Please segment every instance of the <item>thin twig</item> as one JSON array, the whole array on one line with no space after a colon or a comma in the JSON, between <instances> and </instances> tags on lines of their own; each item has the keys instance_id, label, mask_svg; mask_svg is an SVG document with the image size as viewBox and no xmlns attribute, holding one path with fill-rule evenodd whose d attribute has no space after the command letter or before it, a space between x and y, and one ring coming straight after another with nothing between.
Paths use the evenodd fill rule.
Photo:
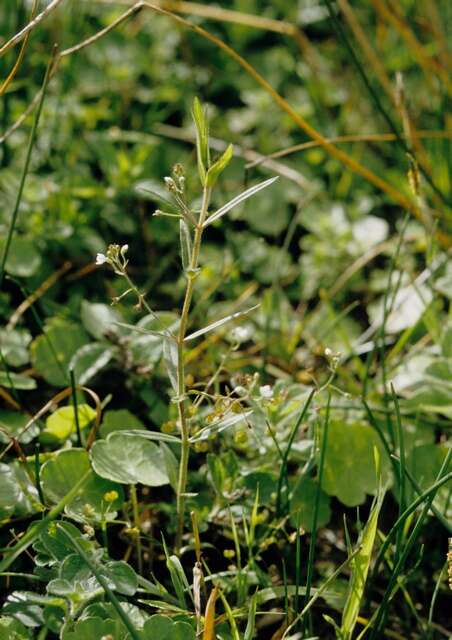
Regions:
<instances>
[{"instance_id":1,"label":"thin twig","mask_svg":"<svg viewBox=\"0 0 452 640\"><path fill-rule=\"evenodd\" d=\"M356 134L342 135L325 139L332 144L345 143L378 142L391 142L397 139L396 135L392 133L371 133L367 134ZM312 140L307 142L291 146L262 157L262 160L257 160L248 164L246 168L251 168L259 164L264 161L280 158L300 151L304 151L322 146L319 142ZM452 131L444 130L421 130L416 132L416 137L421 138L448 139L452 138Z\"/></svg>"},{"instance_id":2,"label":"thin twig","mask_svg":"<svg viewBox=\"0 0 452 640\"><path fill-rule=\"evenodd\" d=\"M7 77L3 83L0 87L0 97L5 93L8 87L16 75L19 69L25 54L26 49L29 38L29 32L24 39L18 56L10 72ZM31 11L31 17L32 19L35 15L38 0L33 0L33 3Z\"/></svg>"},{"instance_id":3,"label":"thin twig","mask_svg":"<svg viewBox=\"0 0 452 640\"><path fill-rule=\"evenodd\" d=\"M14 46L24 38L44 20L51 12L55 10L62 1L63 0L52 0L45 9L26 25L21 31L16 34L5 43L0 49L0 57L4 55L8 50Z\"/></svg>"}]
</instances>

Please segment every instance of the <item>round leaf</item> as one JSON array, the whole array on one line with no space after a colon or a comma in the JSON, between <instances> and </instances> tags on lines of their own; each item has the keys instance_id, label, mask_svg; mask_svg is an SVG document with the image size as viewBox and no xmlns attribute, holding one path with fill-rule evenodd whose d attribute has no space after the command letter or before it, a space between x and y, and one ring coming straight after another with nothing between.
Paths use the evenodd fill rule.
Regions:
<instances>
[{"instance_id":1,"label":"round leaf","mask_svg":"<svg viewBox=\"0 0 452 640\"><path fill-rule=\"evenodd\" d=\"M76 432L76 424L74 406L66 406L59 408L46 419L46 424L45 428L42 432L43 439L49 439L63 441L67 439L72 434ZM78 423L81 430L89 426L96 416L96 411L87 404L78 404L77 409Z\"/></svg>"},{"instance_id":2,"label":"round leaf","mask_svg":"<svg viewBox=\"0 0 452 640\"><path fill-rule=\"evenodd\" d=\"M80 493L65 508L66 513L78 519L98 522L104 518L110 519L114 518L123 501L123 491L120 485L106 480L92 472ZM56 503L63 498L90 468L89 456L85 450L74 448L58 452L55 457L44 464L41 470L41 483L45 498L50 501ZM111 502L106 501L106 493L114 498Z\"/></svg>"},{"instance_id":3,"label":"round leaf","mask_svg":"<svg viewBox=\"0 0 452 640\"><path fill-rule=\"evenodd\" d=\"M141 436L116 432L110 434L107 439L95 442L91 450L91 460L94 469L99 476L124 484L134 484L139 483L150 486L160 486L168 483L169 481L164 454L158 446Z\"/></svg>"},{"instance_id":4,"label":"round leaf","mask_svg":"<svg viewBox=\"0 0 452 640\"><path fill-rule=\"evenodd\" d=\"M386 453L382 450L377 434L367 425L358 423L332 422L329 427L328 440L326 449L322 488L327 494L336 496L344 504L348 506L356 506L363 503L366 499L366 494L373 494L377 491L378 483L376 475L374 455L374 446L380 451L382 479L384 485L389 479L389 464Z\"/></svg>"},{"instance_id":5,"label":"round leaf","mask_svg":"<svg viewBox=\"0 0 452 640\"><path fill-rule=\"evenodd\" d=\"M45 330L45 334L38 337L32 342L31 349L32 363L34 367L43 377L49 384L60 387L69 385L68 366L72 357L79 348L88 342L87 334L78 325L62 321L54 321L48 325Z\"/></svg>"}]
</instances>

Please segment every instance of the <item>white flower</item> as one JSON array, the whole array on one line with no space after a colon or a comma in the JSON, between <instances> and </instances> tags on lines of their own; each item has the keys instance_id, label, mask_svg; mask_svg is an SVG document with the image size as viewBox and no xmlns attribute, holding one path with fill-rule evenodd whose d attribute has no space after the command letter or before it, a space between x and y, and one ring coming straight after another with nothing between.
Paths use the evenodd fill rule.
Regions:
<instances>
[{"instance_id":1,"label":"white flower","mask_svg":"<svg viewBox=\"0 0 452 640\"><path fill-rule=\"evenodd\" d=\"M261 397L265 398L266 399L271 399L273 396L273 391L270 385L264 385L259 388L260 393Z\"/></svg>"},{"instance_id":2,"label":"white flower","mask_svg":"<svg viewBox=\"0 0 452 640\"><path fill-rule=\"evenodd\" d=\"M95 260L96 265L101 265L105 264L108 260L107 256L101 253L97 253L96 258L96 262Z\"/></svg>"}]
</instances>

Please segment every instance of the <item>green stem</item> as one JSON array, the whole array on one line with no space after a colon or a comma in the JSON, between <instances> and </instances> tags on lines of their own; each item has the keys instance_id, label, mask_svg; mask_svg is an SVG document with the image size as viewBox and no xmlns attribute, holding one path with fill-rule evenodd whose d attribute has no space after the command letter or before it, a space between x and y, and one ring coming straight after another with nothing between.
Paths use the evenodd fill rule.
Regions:
<instances>
[{"instance_id":1,"label":"green stem","mask_svg":"<svg viewBox=\"0 0 452 640\"><path fill-rule=\"evenodd\" d=\"M181 435L181 455L177 491L177 529L175 545L176 552L180 550L184 526L185 496L187 481L189 454L189 427L186 412L186 396L184 361L184 342L197 271L204 223L207 215L211 192L210 188L205 186L203 192L201 211L194 235L192 252L190 262L190 268L187 274L187 283L182 311L177 339L178 351L177 372L178 394L177 400Z\"/></svg>"},{"instance_id":2,"label":"green stem","mask_svg":"<svg viewBox=\"0 0 452 640\"><path fill-rule=\"evenodd\" d=\"M137 558L138 571L141 576L143 573L142 551L141 538L141 525L139 513L136 486L132 484L130 487L130 493L132 505L134 525L137 530L136 546Z\"/></svg>"}]
</instances>

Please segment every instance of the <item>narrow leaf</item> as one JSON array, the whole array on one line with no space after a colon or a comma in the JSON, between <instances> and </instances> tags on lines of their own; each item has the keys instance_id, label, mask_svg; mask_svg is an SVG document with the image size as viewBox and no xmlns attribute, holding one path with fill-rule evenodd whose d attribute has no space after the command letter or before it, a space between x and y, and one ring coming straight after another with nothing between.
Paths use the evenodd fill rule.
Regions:
<instances>
[{"instance_id":1,"label":"narrow leaf","mask_svg":"<svg viewBox=\"0 0 452 640\"><path fill-rule=\"evenodd\" d=\"M355 625L359 614L360 604L363 596L372 555L377 530L378 518L383 501L385 492L381 482L381 476L379 472L379 468L380 464L378 450L374 447L374 454L376 459L377 473L380 477L377 496L369 517L360 537L360 548L351 565L352 569L352 575L350 579L348 594L342 617L341 630L342 636L345 640L349 640L352 636Z\"/></svg>"},{"instance_id":2,"label":"narrow leaf","mask_svg":"<svg viewBox=\"0 0 452 640\"><path fill-rule=\"evenodd\" d=\"M206 183L206 175L210 165L210 158L208 138L208 125L205 112L198 98L194 98L192 113L196 128L196 143L198 167L200 178L203 185Z\"/></svg>"},{"instance_id":3,"label":"narrow leaf","mask_svg":"<svg viewBox=\"0 0 452 640\"><path fill-rule=\"evenodd\" d=\"M189 341L199 337L229 322L230 321L248 314L258 308L261 305L256 305L248 309L232 314L212 323L209 325L185 337L184 341Z\"/></svg>"},{"instance_id":4,"label":"narrow leaf","mask_svg":"<svg viewBox=\"0 0 452 640\"><path fill-rule=\"evenodd\" d=\"M178 392L178 371L177 367L178 361L178 351L177 346L175 342L171 340L164 340L163 345L163 351L164 359L169 379L173 388L176 393Z\"/></svg>"},{"instance_id":5,"label":"narrow leaf","mask_svg":"<svg viewBox=\"0 0 452 640\"><path fill-rule=\"evenodd\" d=\"M207 176L207 186L212 187L215 183L221 173L222 173L229 163L233 156L233 146L231 143L218 160L212 165L208 171Z\"/></svg>"},{"instance_id":6,"label":"narrow leaf","mask_svg":"<svg viewBox=\"0 0 452 640\"><path fill-rule=\"evenodd\" d=\"M196 435L190 438L190 442L194 443L207 438L215 433L218 433L244 420L253 413L253 410L249 410L242 413L235 413L229 414L225 417L199 431Z\"/></svg>"},{"instance_id":7,"label":"narrow leaf","mask_svg":"<svg viewBox=\"0 0 452 640\"><path fill-rule=\"evenodd\" d=\"M249 608L247 624L244 635L244 640L253 640L255 637L255 623L257 604L257 591L251 598L250 606Z\"/></svg>"},{"instance_id":8,"label":"narrow leaf","mask_svg":"<svg viewBox=\"0 0 452 640\"><path fill-rule=\"evenodd\" d=\"M179 220L180 242L180 249L181 253L182 265L185 272L189 268L191 263L192 245L190 231L188 226L184 219Z\"/></svg>"},{"instance_id":9,"label":"narrow leaf","mask_svg":"<svg viewBox=\"0 0 452 640\"><path fill-rule=\"evenodd\" d=\"M248 189L234 198L219 209L208 218L207 219L204 224L204 228L211 224L223 216L236 206L247 199L273 183L280 177L276 176L266 180Z\"/></svg>"}]
</instances>

